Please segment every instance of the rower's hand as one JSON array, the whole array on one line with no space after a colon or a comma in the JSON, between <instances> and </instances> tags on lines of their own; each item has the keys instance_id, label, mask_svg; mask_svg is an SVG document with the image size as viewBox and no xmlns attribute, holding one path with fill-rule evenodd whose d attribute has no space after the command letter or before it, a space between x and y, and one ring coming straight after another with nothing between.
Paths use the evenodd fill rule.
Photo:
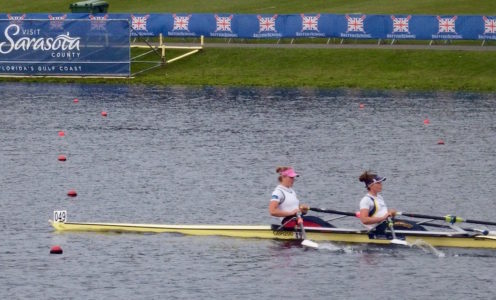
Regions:
<instances>
[{"instance_id":1,"label":"rower's hand","mask_svg":"<svg viewBox=\"0 0 496 300\"><path fill-rule=\"evenodd\" d=\"M308 205L304 204L303 204L299 206L299 210L300 210L302 214L306 214L308 211L310 207Z\"/></svg>"},{"instance_id":2,"label":"rower's hand","mask_svg":"<svg viewBox=\"0 0 496 300\"><path fill-rule=\"evenodd\" d=\"M395 209L388 209L388 215L393 218L396 216L397 212Z\"/></svg>"},{"instance_id":3,"label":"rower's hand","mask_svg":"<svg viewBox=\"0 0 496 300\"><path fill-rule=\"evenodd\" d=\"M301 226L303 223L303 218L300 216L298 216L297 219L297 224Z\"/></svg>"}]
</instances>

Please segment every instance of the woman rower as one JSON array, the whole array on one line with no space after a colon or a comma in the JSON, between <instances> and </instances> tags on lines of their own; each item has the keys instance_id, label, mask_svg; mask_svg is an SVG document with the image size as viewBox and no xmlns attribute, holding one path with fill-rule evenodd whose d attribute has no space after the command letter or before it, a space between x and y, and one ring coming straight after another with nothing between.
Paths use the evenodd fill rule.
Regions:
<instances>
[{"instance_id":1,"label":"woman rower","mask_svg":"<svg viewBox=\"0 0 496 300\"><path fill-rule=\"evenodd\" d=\"M281 218L284 227L293 228L302 222L304 226L315 227L333 227L332 225L317 217L313 216L302 216L301 219L297 218L297 213L306 214L310 206L304 204L300 204L299 200L293 188L295 178L299 176L292 167L278 167L276 171L279 175L278 179L280 184L273 191L269 206L269 211L272 216Z\"/></svg>"},{"instance_id":2,"label":"woman rower","mask_svg":"<svg viewBox=\"0 0 496 300\"><path fill-rule=\"evenodd\" d=\"M360 200L360 220L369 230L373 230L378 233L384 233L388 225L387 220L394 217L397 211L394 209L388 209L381 195L379 194L382 190L382 184L386 179L368 171L366 171L359 176L359 181L364 183L368 191L368 193ZM422 227L413 222L405 220L397 220L393 223L395 229L404 230L426 230Z\"/></svg>"}]
</instances>

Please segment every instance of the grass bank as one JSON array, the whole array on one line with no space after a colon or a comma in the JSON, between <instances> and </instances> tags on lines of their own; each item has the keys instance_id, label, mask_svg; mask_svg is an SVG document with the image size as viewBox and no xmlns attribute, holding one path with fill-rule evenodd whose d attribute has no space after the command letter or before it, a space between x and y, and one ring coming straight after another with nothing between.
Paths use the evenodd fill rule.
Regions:
<instances>
[{"instance_id":1,"label":"grass bank","mask_svg":"<svg viewBox=\"0 0 496 300\"><path fill-rule=\"evenodd\" d=\"M338 87L382 89L449 90L496 91L496 53L488 52L407 50L337 49L207 49L203 53L136 78L136 82L159 84L229 85L284 86L297 87L301 86L333 88Z\"/></svg>"},{"instance_id":2,"label":"grass bank","mask_svg":"<svg viewBox=\"0 0 496 300\"><path fill-rule=\"evenodd\" d=\"M186 59L137 76L135 79L117 80L89 79L43 79L42 82L136 83L166 85L201 85L246 86L309 87L334 88L397 89L422 90L472 91L496 91L496 53L490 52L409 50L335 49L250 49L236 48L230 49L210 48ZM40 79L22 79L22 81L40 81Z\"/></svg>"},{"instance_id":3,"label":"grass bank","mask_svg":"<svg viewBox=\"0 0 496 300\"><path fill-rule=\"evenodd\" d=\"M185 0L169 0L165 1L149 0L106 0L110 6L110 12L133 12L137 13L168 12L225 13L344 13L393 14L473 14L496 15L496 0L479 0L475 1L459 0L349 0L314 0L310 1L292 0L279 1L269 0ZM70 4L79 0L46 0L24 1L0 0L1 11L5 13L48 12L68 12Z\"/></svg>"}]
</instances>

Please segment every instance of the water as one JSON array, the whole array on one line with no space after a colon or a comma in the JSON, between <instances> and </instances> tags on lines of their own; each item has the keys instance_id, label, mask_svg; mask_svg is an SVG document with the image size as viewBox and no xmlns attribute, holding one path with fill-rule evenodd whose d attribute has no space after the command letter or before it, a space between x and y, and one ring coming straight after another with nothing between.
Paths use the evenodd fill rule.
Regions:
<instances>
[{"instance_id":1,"label":"water","mask_svg":"<svg viewBox=\"0 0 496 300\"><path fill-rule=\"evenodd\" d=\"M379 92L349 90L215 88L29 84L0 83L0 229L0 296L4 299L59 299L196 299L201 298L284 299L364 299L375 298L494 299L495 285L494 272L495 250L431 249L426 246L384 248L371 246L322 244L321 250L311 250L275 241L213 237L191 237L172 234L147 235L76 233L55 234L47 222L55 209L67 209L70 220L162 223L239 224L266 224L274 222L267 211L269 197L276 183L275 167L279 165L293 165L300 174L295 187L301 200L314 206L355 211L365 191L357 177L364 169L372 169L387 177L383 195L389 206L405 211L443 215L452 212L468 218L492 220L495 211L496 177L495 141L496 127L496 96L492 94ZM48 255L51 245L62 245L64 255ZM340 225L359 227L356 219L337 220ZM71 187L77 190L78 198L68 198L66 194ZM68 162L57 161L58 154L67 154ZM67 133L63 139L56 134L60 129ZM100 111L108 111L108 118L101 117ZM430 125L422 124L425 118L430 118ZM446 145L437 145L438 139L443 139Z\"/></svg>"}]
</instances>

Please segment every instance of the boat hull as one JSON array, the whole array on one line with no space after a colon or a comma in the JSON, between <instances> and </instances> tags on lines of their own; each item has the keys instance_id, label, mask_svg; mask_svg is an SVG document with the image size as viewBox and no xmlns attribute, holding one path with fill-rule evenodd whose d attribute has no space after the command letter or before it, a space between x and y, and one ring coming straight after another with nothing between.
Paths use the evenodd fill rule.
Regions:
<instances>
[{"instance_id":1,"label":"boat hull","mask_svg":"<svg viewBox=\"0 0 496 300\"><path fill-rule=\"evenodd\" d=\"M301 240L300 232L296 230L277 230L276 227L267 225L255 226L209 225L167 225L145 224L107 223L54 222L50 221L55 230L61 232L69 231L90 232L145 233L178 233L188 235L211 236L222 236L242 238L253 238L287 240ZM496 236L472 235L458 233L442 232L400 231L396 230L397 234L405 239L408 243L413 244L421 242L426 243L438 247L486 248L492 249L496 249ZM372 237L367 232L363 230L332 228L316 228L308 227L306 230L307 238L316 241L370 244L378 244L387 245L391 243L391 240Z\"/></svg>"}]
</instances>

